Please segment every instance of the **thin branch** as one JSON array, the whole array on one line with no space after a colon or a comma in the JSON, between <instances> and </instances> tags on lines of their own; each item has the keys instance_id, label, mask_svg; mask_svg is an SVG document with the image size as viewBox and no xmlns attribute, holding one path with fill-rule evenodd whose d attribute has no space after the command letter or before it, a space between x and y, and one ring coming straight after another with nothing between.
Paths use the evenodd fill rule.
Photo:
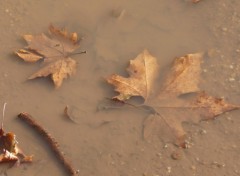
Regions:
<instances>
[{"instance_id":1,"label":"thin branch","mask_svg":"<svg viewBox=\"0 0 240 176\"><path fill-rule=\"evenodd\" d=\"M56 140L40 125L33 119L31 115L25 112L23 112L19 114L18 117L19 118L35 129L36 131L44 137L53 151L56 155L59 160L64 166L67 171L73 176L77 175L78 171L76 171L73 167L67 160L61 151L60 152L59 146Z\"/></svg>"}]
</instances>

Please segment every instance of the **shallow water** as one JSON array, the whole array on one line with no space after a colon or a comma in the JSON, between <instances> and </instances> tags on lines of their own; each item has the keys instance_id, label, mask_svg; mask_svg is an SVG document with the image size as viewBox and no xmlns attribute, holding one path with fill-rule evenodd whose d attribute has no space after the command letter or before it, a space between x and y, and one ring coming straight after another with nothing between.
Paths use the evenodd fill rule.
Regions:
<instances>
[{"instance_id":1,"label":"shallow water","mask_svg":"<svg viewBox=\"0 0 240 176\"><path fill-rule=\"evenodd\" d=\"M132 108L97 111L97 107L105 98L115 95L113 88L103 80L113 73L128 75L125 71L130 59L134 58L146 47L158 60L163 78L175 57L196 52L205 52L201 88L212 94L220 97L223 96L231 102L240 104L239 98L240 72L239 58L240 48L240 17L238 13L240 9L240 1L231 1L221 0L217 1L203 0L197 4L193 4L186 0L182 0L116 1L99 0L81 1L62 1L1 0L0 5L0 22L1 42L0 51L1 55L0 74L0 103L8 102L4 126L5 130L15 132L20 146L27 154L34 154L34 163L6 170L7 175L67 175L42 138L15 117L22 111L28 112L54 136L59 143L62 150L72 163L74 167L80 171L79 175L105 176L110 175L125 176L187 175L236 175L240 173L239 149L240 145L239 138L239 111L229 113L214 121L201 123L197 125L185 124L185 129L192 135L194 147L182 151L182 159L177 161L171 159L170 154L177 149L169 143L166 149L163 142L158 139L147 141L142 140L142 122L147 117L147 113ZM87 54L72 56L78 63L77 73L69 79L65 80L61 88L56 91L50 79L39 79L31 81L26 81L29 76L40 68L42 64L26 64L12 53L26 45L21 36L25 34L35 34L47 32L47 28L50 23L67 29L72 32L76 32L83 38L79 51L87 50ZM74 115L78 125L63 117L63 110L66 105L74 107ZM207 135L201 135L197 133L203 129L207 131ZM2 172L7 169L3 167Z\"/></svg>"}]
</instances>

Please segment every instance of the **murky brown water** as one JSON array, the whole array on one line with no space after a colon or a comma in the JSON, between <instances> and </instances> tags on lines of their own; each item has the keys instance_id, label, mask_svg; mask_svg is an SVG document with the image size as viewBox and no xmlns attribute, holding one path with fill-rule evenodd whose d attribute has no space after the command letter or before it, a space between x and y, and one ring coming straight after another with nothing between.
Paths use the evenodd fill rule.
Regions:
<instances>
[{"instance_id":1,"label":"murky brown water","mask_svg":"<svg viewBox=\"0 0 240 176\"><path fill-rule=\"evenodd\" d=\"M184 175L188 176L207 175L240 175L240 168L240 146L239 111L229 113L214 121L201 123L197 125L185 124L185 129L191 134L194 145L189 149L182 151L182 159L177 161L171 159L170 155L177 148L170 144L164 148L164 143L157 139L148 142L142 140L142 122L146 118L146 114L130 108L96 112L97 107L104 98L114 95L113 88L104 82L104 78L113 73L126 75L125 69L129 60L133 58L146 47L157 58L163 72L167 70L174 57L200 51L209 53L209 57L204 58L202 81L201 87L212 94L218 96L223 96L231 102L239 104L240 68L239 60L240 56L240 1L234 0L220 0L216 1L206 0L194 5L185 0L153 0L145 1L141 0L123 1L93 0L85 1L62 1L0 0L0 52L1 56L0 73L0 104L8 103L5 122L5 130L15 132L20 145L26 153L34 155L34 162L30 165L26 165L6 170L7 175L32 175L36 176L49 175L67 175L42 139L31 129L16 119L17 114L23 111L29 112L58 140L62 150L73 164L80 171L79 175L100 176L147 176ZM40 64L28 64L23 62L12 53L25 45L20 35L27 34L36 34L47 31L49 23L65 27L69 30L79 33L84 39L81 44L81 50L86 50L88 54L73 56L78 62L78 70L76 75L65 81L61 89L55 90L51 81L47 79L40 79L26 82L26 78L39 68ZM63 118L63 109L67 104L75 108L75 116L79 124L75 124ZM204 135L200 134L201 129L208 132ZM106 125L101 125L104 121L110 121ZM1 167L2 175L5 168Z\"/></svg>"}]
</instances>

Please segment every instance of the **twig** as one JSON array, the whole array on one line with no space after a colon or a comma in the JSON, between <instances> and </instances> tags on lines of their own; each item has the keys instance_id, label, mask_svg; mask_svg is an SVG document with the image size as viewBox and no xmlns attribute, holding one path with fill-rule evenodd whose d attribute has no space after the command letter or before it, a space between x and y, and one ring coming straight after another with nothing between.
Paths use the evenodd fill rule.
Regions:
<instances>
[{"instance_id":1,"label":"twig","mask_svg":"<svg viewBox=\"0 0 240 176\"><path fill-rule=\"evenodd\" d=\"M77 175L78 172L73 168L73 167L67 160L61 151L60 152L59 146L56 140L41 126L33 119L31 115L25 112L23 112L19 114L18 117L19 118L25 122L29 125L31 126L46 139L51 148L56 155L59 160L64 166L67 171L73 176Z\"/></svg>"}]
</instances>

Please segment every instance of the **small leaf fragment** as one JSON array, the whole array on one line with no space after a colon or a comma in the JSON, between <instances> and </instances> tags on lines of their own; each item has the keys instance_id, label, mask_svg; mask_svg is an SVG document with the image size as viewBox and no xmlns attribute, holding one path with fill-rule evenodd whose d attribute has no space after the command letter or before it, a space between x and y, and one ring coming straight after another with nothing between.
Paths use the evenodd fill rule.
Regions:
<instances>
[{"instance_id":1,"label":"small leaf fragment","mask_svg":"<svg viewBox=\"0 0 240 176\"><path fill-rule=\"evenodd\" d=\"M0 137L0 163L7 162L16 161L14 162L19 161L20 163L25 162L32 162L32 156L26 156L19 148L17 144L19 143L16 141L16 137L15 134L11 133L12 132L8 133L5 134L3 130L1 129L3 133L2 134Z\"/></svg>"},{"instance_id":2,"label":"small leaf fragment","mask_svg":"<svg viewBox=\"0 0 240 176\"><path fill-rule=\"evenodd\" d=\"M0 155L0 163L14 161L18 161L18 157L14 154L10 152L7 150L3 150L3 151Z\"/></svg>"}]
</instances>

